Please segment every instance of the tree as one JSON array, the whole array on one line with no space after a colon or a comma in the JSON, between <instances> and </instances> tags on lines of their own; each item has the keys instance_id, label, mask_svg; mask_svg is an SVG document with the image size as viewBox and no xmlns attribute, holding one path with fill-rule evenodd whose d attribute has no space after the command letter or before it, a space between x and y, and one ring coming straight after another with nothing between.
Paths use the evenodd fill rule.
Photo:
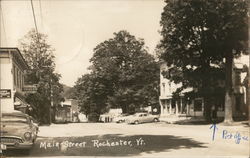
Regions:
<instances>
[{"instance_id":1,"label":"tree","mask_svg":"<svg viewBox=\"0 0 250 158\"><path fill-rule=\"evenodd\" d=\"M77 82L75 83L74 90L74 95L76 100L77 98L78 102L78 103L81 108L80 110L88 117L89 121L94 121L94 122L98 121L99 115L107 111L106 106L107 108L106 100L107 102L108 91L109 91L100 81L97 76L93 71L92 73L83 75L82 77L78 78Z\"/></svg>"},{"instance_id":2,"label":"tree","mask_svg":"<svg viewBox=\"0 0 250 158\"><path fill-rule=\"evenodd\" d=\"M63 99L60 93L61 93L63 89L61 84L59 82L60 74L54 72L55 70L55 64L54 60L55 56L53 55L54 49L47 42L47 36L43 34L38 33L33 29L27 33L20 41L20 49L23 56L30 68L27 73L25 80L26 84L36 84L38 91L34 94L28 94L27 98L27 102L30 103L33 109L33 115L39 120L43 123L51 123L51 104L58 105L61 100Z\"/></svg>"},{"instance_id":3,"label":"tree","mask_svg":"<svg viewBox=\"0 0 250 158\"><path fill-rule=\"evenodd\" d=\"M159 68L152 55L148 54L146 50L142 39L137 39L126 31L121 31L114 34L114 38L109 39L101 43L95 47L93 57L91 58L92 66L90 67L91 73L82 77L76 84L77 86L83 80L83 85L76 87L81 87L85 93L84 94L87 98L84 102L89 99L89 106L95 101L94 105L101 109L106 109L98 111L102 113L106 111L111 107L118 107L122 108L123 113L133 113L136 108L158 104ZM85 111L90 109L84 107Z\"/></svg>"},{"instance_id":4,"label":"tree","mask_svg":"<svg viewBox=\"0 0 250 158\"><path fill-rule=\"evenodd\" d=\"M155 89L158 87L159 79L159 69L157 64L152 56L148 54L142 39L137 39L126 31L121 31L114 34L114 38L107 40L99 44L94 50L94 54L90 61L93 63L93 68L104 83L109 90L110 88L110 92L108 96L108 104L113 107L121 107L124 113L133 112L135 108L147 106L158 103L158 91Z\"/></svg>"},{"instance_id":5,"label":"tree","mask_svg":"<svg viewBox=\"0 0 250 158\"><path fill-rule=\"evenodd\" d=\"M182 88L190 87L194 87L205 100L205 109L206 115L208 118L210 110L209 103L210 97L213 97L218 88L217 83L221 80L225 80L225 88L223 93L225 94L225 122L232 122L232 70L233 58L239 56L243 53L246 53L246 43L248 39L247 34L247 6L246 1L242 0L222 1L206 0L208 1L186 0L179 0L175 1L169 0L165 0L166 4L163 11L160 23L162 27L161 34L163 37L159 45L159 50L163 50L160 55L161 58L166 61L173 73L168 77L175 82L183 84ZM179 71L181 73L175 73Z\"/></svg>"}]
</instances>

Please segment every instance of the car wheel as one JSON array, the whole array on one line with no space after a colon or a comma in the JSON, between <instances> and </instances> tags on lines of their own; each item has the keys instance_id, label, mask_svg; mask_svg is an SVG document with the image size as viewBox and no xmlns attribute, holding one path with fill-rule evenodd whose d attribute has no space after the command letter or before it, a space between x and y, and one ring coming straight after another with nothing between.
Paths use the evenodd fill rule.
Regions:
<instances>
[{"instance_id":1,"label":"car wheel","mask_svg":"<svg viewBox=\"0 0 250 158\"><path fill-rule=\"evenodd\" d=\"M137 125L138 123L139 125L139 121L137 120L133 123Z\"/></svg>"},{"instance_id":2,"label":"car wheel","mask_svg":"<svg viewBox=\"0 0 250 158\"><path fill-rule=\"evenodd\" d=\"M157 122L160 120L158 118L153 118L155 119L152 121Z\"/></svg>"}]
</instances>

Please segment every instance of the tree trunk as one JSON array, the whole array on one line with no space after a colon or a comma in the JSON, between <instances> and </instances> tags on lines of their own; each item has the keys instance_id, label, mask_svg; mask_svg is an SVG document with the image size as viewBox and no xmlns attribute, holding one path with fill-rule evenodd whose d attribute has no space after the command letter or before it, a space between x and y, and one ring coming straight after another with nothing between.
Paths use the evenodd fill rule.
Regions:
<instances>
[{"instance_id":1,"label":"tree trunk","mask_svg":"<svg viewBox=\"0 0 250 158\"><path fill-rule=\"evenodd\" d=\"M228 53L226 56L226 62L225 69L226 73L225 80L225 91L226 89L225 98L225 114L224 123L231 124L233 121L233 107L233 95L232 78L233 61L233 51L229 52Z\"/></svg>"},{"instance_id":2,"label":"tree trunk","mask_svg":"<svg viewBox=\"0 0 250 158\"><path fill-rule=\"evenodd\" d=\"M178 102L176 99L175 104L175 113L178 117L179 113Z\"/></svg>"},{"instance_id":3,"label":"tree trunk","mask_svg":"<svg viewBox=\"0 0 250 158\"><path fill-rule=\"evenodd\" d=\"M250 39L248 39L248 48L249 59L248 74L247 90L248 91L247 93L248 113L248 121L250 126ZM248 13L248 27L249 25L248 30L248 38L250 37L250 17ZM248 1L248 11L250 14L250 1Z\"/></svg>"},{"instance_id":4,"label":"tree trunk","mask_svg":"<svg viewBox=\"0 0 250 158\"><path fill-rule=\"evenodd\" d=\"M206 121L211 122L211 103L210 98L207 97L209 96L205 96L203 97L204 99L204 114Z\"/></svg>"},{"instance_id":5,"label":"tree trunk","mask_svg":"<svg viewBox=\"0 0 250 158\"><path fill-rule=\"evenodd\" d=\"M248 74L247 89L248 92L247 93L247 98L248 112L248 121L250 126L250 62L249 64L248 70ZM250 55L249 56L249 63L250 61ZM249 49L250 47L250 42L249 44ZM249 34L250 36L250 32L249 30ZM250 52L248 53L250 54ZM250 5L250 2L249 3Z\"/></svg>"}]
</instances>

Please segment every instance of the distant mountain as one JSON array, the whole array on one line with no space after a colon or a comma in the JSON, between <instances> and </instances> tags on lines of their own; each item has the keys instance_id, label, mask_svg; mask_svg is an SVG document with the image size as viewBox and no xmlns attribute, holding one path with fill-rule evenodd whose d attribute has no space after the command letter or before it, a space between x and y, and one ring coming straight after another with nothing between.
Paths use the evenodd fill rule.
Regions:
<instances>
[{"instance_id":1,"label":"distant mountain","mask_svg":"<svg viewBox=\"0 0 250 158\"><path fill-rule=\"evenodd\" d=\"M64 90L63 94L62 94L65 99L73 99L73 96L74 88L63 84L63 88Z\"/></svg>"}]
</instances>

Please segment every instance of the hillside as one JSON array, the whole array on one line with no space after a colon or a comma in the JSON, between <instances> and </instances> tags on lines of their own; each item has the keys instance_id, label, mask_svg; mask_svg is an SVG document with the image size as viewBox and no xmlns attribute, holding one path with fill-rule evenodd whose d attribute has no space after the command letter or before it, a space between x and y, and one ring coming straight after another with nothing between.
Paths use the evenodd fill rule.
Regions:
<instances>
[{"instance_id":1,"label":"hillside","mask_svg":"<svg viewBox=\"0 0 250 158\"><path fill-rule=\"evenodd\" d=\"M63 84L63 88L64 90L63 94L62 94L65 99L73 99L73 96L74 88Z\"/></svg>"}]
</instances>

